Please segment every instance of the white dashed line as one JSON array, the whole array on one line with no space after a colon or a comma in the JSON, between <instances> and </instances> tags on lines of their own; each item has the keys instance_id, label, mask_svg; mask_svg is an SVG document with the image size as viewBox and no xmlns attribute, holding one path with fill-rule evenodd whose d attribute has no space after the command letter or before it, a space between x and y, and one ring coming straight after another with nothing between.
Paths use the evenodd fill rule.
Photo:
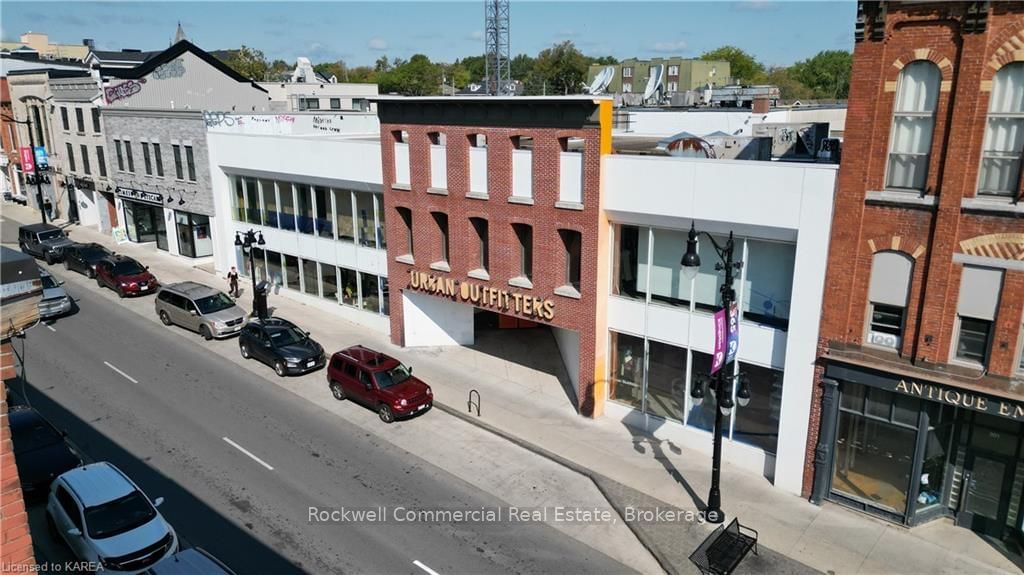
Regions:
<instances>
[{"instance_id":1,"label":"white dashed line","mask_svg":"<svg viewBox=\"0 0 1024 575\"><path fill-rule=\"evenodd\" d=\"M46 328L53 332L54 332L58 331L50 325L48 324L44 324Z\"/></svg>"},{"instance_id":2,"label":"white dashed line","mask_svg":"<svg viewBox=\"0 0 1024 575\"><path fill-rule=\"evenodd\" d=\"M227 437L221 438L226 442L240 451L267 469L272 471L274 468L258 457Z\"/></svg>"},{"instance_id":3,"label":"white dashed line","mask_svg":"<svg viewBox=\"0 0 1024 575\"><path fill-rule=\"evenodd\" d=\"M138 384L138 381L133 378L115 366L108 362L104 361L104 364L111 369L119 374L133 383Z\"/></svg>"},{"instance_id":4,"label":"white dashed line","mask_svg":"<svg viewBox=\"0 0 1024 575\"><path fill-rule=\"evenodd\" d=\"M421 569L430 575L439 575L438 573L424 564L418 560L413 560L413 564Z\"/></svg>"}]
</instances>

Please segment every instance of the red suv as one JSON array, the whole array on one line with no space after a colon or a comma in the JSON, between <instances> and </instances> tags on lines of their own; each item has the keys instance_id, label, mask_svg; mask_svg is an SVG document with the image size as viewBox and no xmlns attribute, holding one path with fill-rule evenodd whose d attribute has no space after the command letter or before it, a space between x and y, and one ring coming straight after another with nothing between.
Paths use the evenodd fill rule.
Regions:
<instances>
[{"instance_id":1,"label":"red suv","mask_svg":"<svg viewBox=\"0 0 1024 575\"><path fill-rule=\"evenodd\" d=\"M96 265L95 276L97 283L101 288L108 287L116 292L121 299L127 295L142 295L156 292L159 285L155 277L149 272L147 268L132 258L124 256L112 256L99 261Z\"/></svg>"},{"instance_id":2,"label":"red suv","mask_svg":"<svg viewBox=\"0 0 1024 575\"><path fill-rule=\"evenodd\" d=\"M427 410L432 406L433 395L430 387L412 375L412 369L391 357L361 346L354 346L333 354L328 367L327 378L332 395L338 400L350 399L374 409L384 423L392 423L396 418L414 415Z\"/></svg>"}]
</instances>

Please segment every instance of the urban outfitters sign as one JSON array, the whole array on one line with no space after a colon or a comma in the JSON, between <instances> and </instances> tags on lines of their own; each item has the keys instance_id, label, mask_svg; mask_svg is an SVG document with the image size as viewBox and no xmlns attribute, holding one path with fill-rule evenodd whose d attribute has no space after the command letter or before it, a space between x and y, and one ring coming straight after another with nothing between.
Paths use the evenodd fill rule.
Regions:
<instances>
[{"instance_id":1,"label":"urban outfitters sign","mask_svg":"<svg viewBox=\"0 0 1024 575\"><path fill-rule=\"evenodd\" d=\"M456 299L482 307L534 317L541 320L550 321L554 318L554 301L508 291L472 282L440 277L428 273L410 270L409 288L434 295Z\"/></svg>"},{"instance_id":2,"label":"urban outfitters sign","mask_svg":"<svg viewBox=\"0 0 1024 575\"><path fill-rule=\"evenodd\" d=\"M895 387L895 391L908 395L977 411L1015 420L1024 420L1024 405L1008 400L981 395L964 390L946 387L928 383L900 380Z\"/></svg>"}]
</instances>

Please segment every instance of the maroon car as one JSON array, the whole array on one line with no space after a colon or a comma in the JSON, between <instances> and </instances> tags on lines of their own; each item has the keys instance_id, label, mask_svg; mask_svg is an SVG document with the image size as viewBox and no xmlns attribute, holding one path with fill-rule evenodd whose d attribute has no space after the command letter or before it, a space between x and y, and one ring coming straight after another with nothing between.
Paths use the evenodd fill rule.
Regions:
<instances>
[{"instance_id":1,"label":"maroon car","mask_svg":"<svg viewBox=\"0 0 1024 575\"><path fill-rule=\"evenodd\" d=\"M143 295L156 292L159 285L155 277L149 272L148 268L132 258L124 256L114 256L103 259L96 264L95 275L97 283L100 287L108 287L113 290L122 298L129 295Z\"/></svg>"},{"instance_id":2,"label":"maroon car","mask_svg":"<svg viewBox=\"0 0 1024 575\"><path fill-rule=\"evenodd\" d=\"M334 354L328 366L327 378L330 389L334 397L339 400L349 399L375 410L384 423L391 423L397 418L410 416L426 411L432 406L433 396L431 387L412 375L412 369L391 357L362 346L353 346Z\"/></svg>"}]
</instances>

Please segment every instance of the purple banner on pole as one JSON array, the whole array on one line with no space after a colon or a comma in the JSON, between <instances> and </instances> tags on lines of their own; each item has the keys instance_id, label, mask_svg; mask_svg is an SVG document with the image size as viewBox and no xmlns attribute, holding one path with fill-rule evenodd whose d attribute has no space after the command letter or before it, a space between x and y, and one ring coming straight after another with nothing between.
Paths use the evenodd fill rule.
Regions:
<instances>
[{"instance_id":1,"label":"purple banner on pole","mask_svg":"<svg viewBox=\"0 0 1024 575\"><path fill-rule=\"evenodd\" d=\"M725 363L730 363L734 361L737 355L739 338L738 329L739 315L737 303L733 302L730 307L728 326L727 347Z\"/></svg>"},{"instance_id":2,"label":"purple banner on pole","mask_svg":"<svg viewBox=\"0 0 1024 575\"><path fill-rule=\"evenodd\" d=\"M727 340L727 328L726 313L724 309L720 309L713 315L715 334L715 338L713 359L710 374L713 375L725 364Z\"/></svg>"}]
</instances>

